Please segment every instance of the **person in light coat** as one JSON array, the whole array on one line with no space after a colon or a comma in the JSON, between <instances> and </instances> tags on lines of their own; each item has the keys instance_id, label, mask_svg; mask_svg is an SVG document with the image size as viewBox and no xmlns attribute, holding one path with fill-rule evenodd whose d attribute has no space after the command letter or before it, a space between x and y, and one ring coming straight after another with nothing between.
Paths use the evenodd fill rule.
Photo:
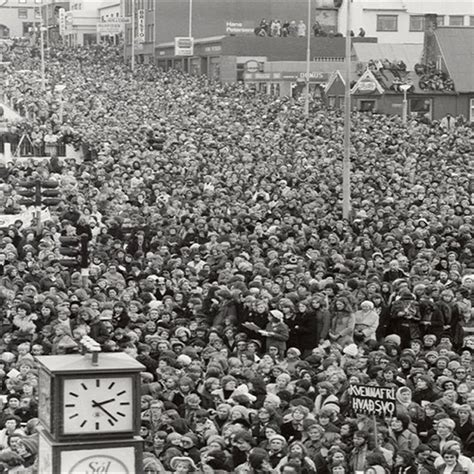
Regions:
<instances>
[{"instance_id":1,"label":"person in light coat","mask_svg":"<svg viewBox=\"0 0 474 474\"><path fill-rule=\"evenodd\" d=\"M354 315L355 317L355 327L354 338L365 342L369 340L376 340L376 333L379 323L379 316L375 310L374 304L370 301L363 301L360 306L360 310L356 311Z\"/></svg>"}]
</instances>

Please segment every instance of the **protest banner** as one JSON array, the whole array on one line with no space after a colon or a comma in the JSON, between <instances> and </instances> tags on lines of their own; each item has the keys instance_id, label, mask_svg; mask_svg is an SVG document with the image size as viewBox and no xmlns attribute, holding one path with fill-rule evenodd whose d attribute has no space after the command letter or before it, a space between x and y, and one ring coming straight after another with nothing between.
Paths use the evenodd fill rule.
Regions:
<instances>
[{"instance_id":1,"label":"protest banner","mask_svg":"<svg viewBox=\"0 0 474 474\"><path fill-rule=\"evenodd\" d=\"M351 406L354 413L359 414L374 415L380 417L394 417L396 410L396 405L395 388L384 387L363 385L351 385L349 391L351 399Z\"/></svg>"}]
</instances>

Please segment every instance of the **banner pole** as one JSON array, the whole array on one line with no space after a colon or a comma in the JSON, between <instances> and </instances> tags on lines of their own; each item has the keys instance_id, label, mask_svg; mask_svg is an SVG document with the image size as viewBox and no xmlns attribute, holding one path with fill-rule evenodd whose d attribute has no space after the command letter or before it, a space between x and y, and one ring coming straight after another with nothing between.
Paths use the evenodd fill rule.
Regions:
<instances>
[{"instance_id":1,"label":"banner pole","mask_svg":"<svg viewBox=\"0 0 474 474\"><path fill-rule=\"evenodd\" d=\"M378 436L377 424L375 414L373 414L372 417L373 417L374 431L375 445L375 449L377 449L377 451L379 447Z\"/></svg>"}]
</instances>

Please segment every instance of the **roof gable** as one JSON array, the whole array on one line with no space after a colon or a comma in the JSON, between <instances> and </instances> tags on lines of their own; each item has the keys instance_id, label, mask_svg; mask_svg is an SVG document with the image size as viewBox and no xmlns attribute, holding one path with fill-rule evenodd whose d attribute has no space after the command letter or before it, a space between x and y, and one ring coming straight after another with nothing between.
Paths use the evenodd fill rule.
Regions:
<instances>
[{"instance_id":1,"label":"roof gable","mask_svg":"<svg viewBox=\"0 0 474 474\"><path fill-rule=\"evenodd\" d=\"M371 71L367 69L358 80L351 90L351 94L355 94L360 93L364 94L369 93L373 93L377 92L381 95L384 91L384 89Z\"/></svg>"}]
</instances>

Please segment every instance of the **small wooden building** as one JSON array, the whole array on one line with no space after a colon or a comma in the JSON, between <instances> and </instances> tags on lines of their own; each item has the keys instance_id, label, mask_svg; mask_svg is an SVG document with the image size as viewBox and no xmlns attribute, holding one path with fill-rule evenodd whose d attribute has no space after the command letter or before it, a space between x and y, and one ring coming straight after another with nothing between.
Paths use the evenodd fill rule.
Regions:
<instances>
[{"instance_id":1,"label":"small wooden building","mask_svg":"<svg viewBox=\"0 0 474 474\"><path fill-rule=\"evenodd\" d=\"M425 46L422 60L413 71L408 71L396 63L384 62L376 58L351 87L352 107L360 111L372 111L377 113L402 115L404 95L401 85L411 85L406 94L408 116L423 116L431 120L440 120L449 113L453 116L463 115L469 122L474 122L474 38L474 28L448 27L434 28L429 47ZM325 92L326 102L329 107L344 107L344 80L340 72L336 71L329 80Z\"/></svg>"}]
</instances>

